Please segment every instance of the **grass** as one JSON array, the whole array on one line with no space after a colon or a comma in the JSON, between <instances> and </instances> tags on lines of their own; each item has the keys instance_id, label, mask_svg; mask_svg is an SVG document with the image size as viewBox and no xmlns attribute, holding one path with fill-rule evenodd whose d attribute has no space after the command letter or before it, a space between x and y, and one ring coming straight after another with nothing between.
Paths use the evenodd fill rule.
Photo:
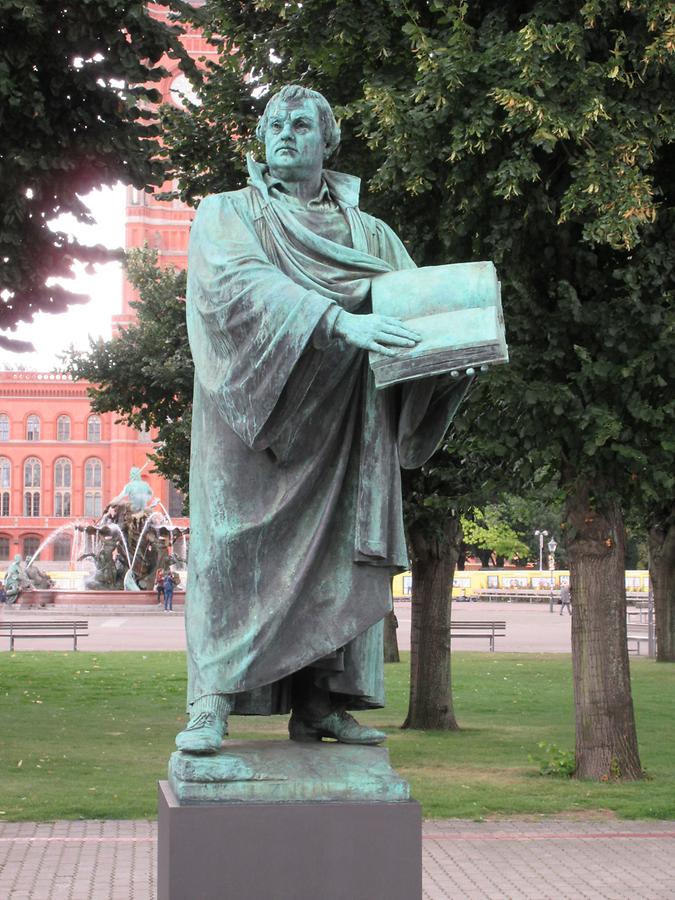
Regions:
<instances>
[{"instance_id":1,"label":"grass","mask_svg":"<svg viewBox=\"0 0 675 900\"><path fill-rule=\"evenodd\" d=\"M359 715L360 720L385 728L393 765L407 778L427 817L482 817L504 814L590 813L603 810L627 818L675 818L675 665L635 659L630 662L642 762L648 777L640 783L593 783L539 775L540 741L568 751L574 747L571 660L565 655L458 653L453 655L454 703L461 730L453 733L400 731L407 704L408 661L386 667L388 708ZM174 737L184 721L185 661L183 653L56 653L0 653L0 819L46 821L59 818L142 818L156 815L156 780L164 777ZM286 718L234 718L231 729L234 737L246 739L286 739Z\"/></svg>"}]
</instances>

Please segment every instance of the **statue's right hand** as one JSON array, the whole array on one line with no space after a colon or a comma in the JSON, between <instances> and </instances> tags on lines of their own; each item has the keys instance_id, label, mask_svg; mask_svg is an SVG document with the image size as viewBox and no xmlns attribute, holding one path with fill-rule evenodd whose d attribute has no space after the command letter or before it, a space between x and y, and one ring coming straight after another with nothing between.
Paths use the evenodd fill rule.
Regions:
<instances>
[{"instance_id":1,"label":"statue's right hand","mask_svg":"<svg viewBox=\"0 0 675 900\"><path fill-rule=\"evenodd\" d=\"M421 340L421 335L409 328L397 318L375 314L354 314L342 310L335 321L334 330L335 335L343 338L347 343L360 348L377 352L389 356L395 356L397 351L393 348L411 348Z\"/></svg>"}]
</instances>

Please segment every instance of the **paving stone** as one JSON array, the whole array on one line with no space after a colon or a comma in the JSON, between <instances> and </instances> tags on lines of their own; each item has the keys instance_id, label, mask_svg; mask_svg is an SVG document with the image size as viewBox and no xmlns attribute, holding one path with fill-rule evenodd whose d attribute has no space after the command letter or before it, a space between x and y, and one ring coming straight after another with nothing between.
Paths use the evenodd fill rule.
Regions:
<instances>
[{"instance_id":1,"label":"paving stone","mask_svg":"<svg viewBox=\"0 0 675 900\"><path fill-rule=\"evenodd\" d=\"M460 820L426 821L423 831L424 900L632 900L674 900L673 872L675 855L675 822L553 819L518 819L478 822ZM156 823L145 821L82 821L47 823L0 823L0 898L8 900L155 900Z\"/></svg>"}]
</instances>

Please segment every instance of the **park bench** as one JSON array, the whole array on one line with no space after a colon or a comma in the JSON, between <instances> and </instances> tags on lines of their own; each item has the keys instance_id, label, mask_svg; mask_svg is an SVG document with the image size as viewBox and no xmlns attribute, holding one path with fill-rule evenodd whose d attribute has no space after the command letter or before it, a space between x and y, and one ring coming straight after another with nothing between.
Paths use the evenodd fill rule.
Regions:
<instances>
[{"instance_id":1,"label":"park bench","mask_svg":"<svg viewBox=\"0 0 675 900\"><path fill-rule=\"evenodd\" d=\"M629 620L628 625L627 642L629 652L635 651L637 655L641 655L641 644L644 643L649 647L649 625L631 622Z\"/></svg>"},{"instance_id":2,"label":"park bench","mask_svg":"<svg viewBox=\"0 0 675 900\"><path fill-rule=\"evenodd\" d=\"M14 651L14 643L17 638L73 638L73 649L77 650L77 644L78 638L88 636L88 620L82 620L70 621L58 620L56 621L37 621L33 622L27 621L0 622L0 635L9 635L10 643L9 651Z\"/></svg>"},{"instance_id":3,"label":"park bench","mask_svg":"<svg viewBox=\"0 0 675 900\"><path fill-rule=\"evenodd\" d=\"M471 592L467 591L466 597L461 598L453 595L453 599L480 600L486 600L490 602L508 601L536 603L550 602L550 589L541 589L537 590L518 588L481 588ZM555 588L553 594L555 603L559 600L560 591Z\"/></svg>"},{"instance_id":4,"label":"park bench","mask_svg":"<svg viewBox=\"0 0 675 900\"><path fill-rule=\"evenodd\" d=\"M494 642L496 637L504 637L506 629L506 621L452 621L450 628L450 633L451 639L458 638L488 638L490 642L490 651L494 652L495 647Z\"/></svg>"}]
</instances>

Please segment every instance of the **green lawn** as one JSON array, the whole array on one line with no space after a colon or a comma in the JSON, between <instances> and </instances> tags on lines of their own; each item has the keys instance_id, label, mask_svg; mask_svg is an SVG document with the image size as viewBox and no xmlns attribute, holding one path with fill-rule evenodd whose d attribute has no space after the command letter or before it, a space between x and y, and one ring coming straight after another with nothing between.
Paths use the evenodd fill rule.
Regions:
<instances>
[{"instance_id":1,"label":"green lawn","mask_svg":"<svg viewBox=\"0 0 675 900\"><path fill-rule=\"evenodd\" d=\"M539 742L544 741L565 750L573 749L573 719L570 657L561 655L457 653L453 657L455 710L462 730L455 733L399 731L407 703L407 662L386 666L389 707L359 717L387 730L393 765L409 780L428 817L478 817L497 814L539 814L609 810L626 817L675 818L675 665L635 659L631 662L641 758L649 778L637 784L591 783L538 775ZM183 653L0 653L0 808L2 820L48 820L58 818L128 818L155 817L157 779L164 777L174 736L184 720L185 662ZM230 730L236 738L286 738L284 717L234 719Z\"/></svg>"}]
</instances>

